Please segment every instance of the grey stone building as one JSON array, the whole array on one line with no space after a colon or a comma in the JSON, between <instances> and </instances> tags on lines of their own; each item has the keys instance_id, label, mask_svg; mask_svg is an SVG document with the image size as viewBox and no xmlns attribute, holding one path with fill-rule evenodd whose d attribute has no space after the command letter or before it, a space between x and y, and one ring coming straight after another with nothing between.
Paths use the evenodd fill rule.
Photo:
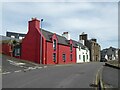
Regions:
<instances>
[{"instance_id":1,"label":"grey stone building","mask_svg":"<svg viewBox=\"0 0 120 90\"><path fill-rule=\"evenodd\" d=\"M108 47L110 48L103 49L101 52L101 61L108 60L106 61L111 60L118 60L118 51L119 49L112 47Z\"/></svg>"},{"instance_id":2,"label":"grey stone building","mask_svg":"<svg viewBox=\"0 0 120 90\"><path fill-rule=\"evenodd\" d=\"M83 33L80 35L79 36L79 40L86 46L87 46L90 51L90 61L100 61L100 54L101 48L99 44L97 43L97 39L92 39L88 40L88 35Z\"/></svg>"}]
</instances>

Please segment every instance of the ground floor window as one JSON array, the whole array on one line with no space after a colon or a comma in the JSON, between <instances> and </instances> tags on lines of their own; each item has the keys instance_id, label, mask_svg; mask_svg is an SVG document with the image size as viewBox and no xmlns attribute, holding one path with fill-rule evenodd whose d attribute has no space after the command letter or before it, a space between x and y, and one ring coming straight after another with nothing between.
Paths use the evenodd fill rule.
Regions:
<instances>
[{"instance_id":1,"label":"ground floor window","mask_svg":"<svg viewBox=\"0 0 120 90\"><path fill-rule=\"evenodd\" d=\"M87 58L88 60L88 56L87 54Z\"/></svg>"},{"instance_id":2,"label":"ground floor window","mask_svg":"<svg viewBox=\"0 0 120 90\"><path fill-rule=\"evenodd\" d=\"M72 54L70 54L70 59L72 62Z\"/></svg>"},{"instance_id":3,"label":"ground floor window","mask_svg":"<svg viewBox=\"0 0 120 90\"><path fill-rule=\"evenodd\" d=\"M15 51L15 56L20 56L20 48L16 48Z\"/></svg>"},{"instance_id":4,"label":"ground floor window","mask_svg":"<svg viewBox=\"0 0 120 90\"><path fill-rule=\"evenodd\" d=\"M81 59L81 55L79 55L79 59Z\"/></svg>"},{"instance_id":5,"label":"ground floor window","mask_svg":"<svg viewBox=\"0 0 120 90\"><path fill-rule=\"evenodd\" d=\"M53 61L56 62L56 53L53 53Z\"/></svg>"},{"instance_id":6,"label":"ground floor window","mask_svg":"<svg viewBox=\"0 0 120 90\"><path fill-rule=\"evenodd\" d=\"M85 63L85 55L83 55L83 60Z\"/></svg>"},{"instance_id":7,"label":"ground floor window","mask_svg":"<svg viewBox=\"0 0 120 90\"><path fill-rule=\"evenodd\" d=\"M65 63L66 59L66 54L63 54L63 60Z\"/></svg>"}]
</instances>

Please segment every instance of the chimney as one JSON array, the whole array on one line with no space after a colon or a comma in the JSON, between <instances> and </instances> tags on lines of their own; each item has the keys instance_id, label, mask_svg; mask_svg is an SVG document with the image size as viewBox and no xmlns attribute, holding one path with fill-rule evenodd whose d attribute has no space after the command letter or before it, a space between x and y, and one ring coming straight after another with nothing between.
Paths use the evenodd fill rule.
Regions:
<instances>
[{"instance_id":1,"label":"chimney","mask_svg":"<svg viewBox=\"0 0 120 90\"><path fill-rule=\"evenodd\" d=\"M97 42L97 39L94 38L90 40L93 40L91 41Z\"/></svg>"},{"instance_id":2,"label":"chimney","mask_svg":"<svg viewBox=\"0 0 120 90\"><path fill-rule=\"evenodd\" d=\"M79 36L79 42L83 44L84 45L86 45L87 39L87 34L84 33L84 32L80 35Z\"/></svg>"},{"instance_id":3,"label":"chimney","mask_svg":"<svg viewBox=\"0 0 120 90\"><path fill-rule=\"evenodd\" d=\"M36 18L32 18L31 22L30 20L29 23L28 27L29 31L38 30L40 30L40 20L39 20Z\"/></svg>"},{"instance_id":4,"label":"chimney","mask_svg":"<svg viewBox=\"0 0 120 90\"><path fill-rule=\"evenodd\" d=\"M62 36L66 38L68 40L70 40L70 34L67 32L63 32Z\"/></svg>"},{"instance_id":5,"label":"chimney","mask_svg":"<svg viewBox=\"0 0 120 90\"><path fill-rule=\"evenodd\" d=\"M85 34L84 32L80 35L79 36L79 40L85 40L86 42L87 38L87 34Z\"/></svg>"}]
</instances>

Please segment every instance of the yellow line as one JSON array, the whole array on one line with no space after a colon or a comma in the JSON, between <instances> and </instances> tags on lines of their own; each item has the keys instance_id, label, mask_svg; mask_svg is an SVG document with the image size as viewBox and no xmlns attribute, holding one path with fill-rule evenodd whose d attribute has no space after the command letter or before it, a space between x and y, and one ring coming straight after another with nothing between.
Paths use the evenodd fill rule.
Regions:
<instances>
[{"instance_id":1,"label":"yellow line","mask_svg":"<svg viewBox=\"0 0 120 90\"><path fill-rule=\"evenodd\" d=\"M99 84L100 76L100 72L103 67L102 65L98 70L96 76L95 84L98 85ZM98 87L96 87L95 90L98 90Z\"/></svg>"}]
</instances>

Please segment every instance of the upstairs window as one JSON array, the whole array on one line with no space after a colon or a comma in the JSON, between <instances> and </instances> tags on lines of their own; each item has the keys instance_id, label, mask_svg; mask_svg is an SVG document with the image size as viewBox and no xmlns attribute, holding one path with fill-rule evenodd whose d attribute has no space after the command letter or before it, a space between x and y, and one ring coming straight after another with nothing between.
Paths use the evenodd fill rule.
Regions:
<instances>
[{"instance_id":1,"label":"upstairs window","mask_svg":"<svg viewBox=\"0 0 120 90\"><path fill-rule=\"evenodd\" d=\"M56 50L56 40L54 38L53 43L53 49Z\"/></svg>"},{"instance_id":2,"label":"upstairs window","mask_svg":"<svg viewBox=\"0 0 120 90\"><path fill-rule=\"evenodd\" d=\"M72 44L70 44L70 50L72 53Z\"/></svg>"},{"instance_id":3,"label":"upstairs window","mask_svg":"<svg viewBox=\"0 0 120 90\"><path fill-rule=\"evenodd\" d=\"M79 47L79 52L80 50L80 45Z\"/></svg>"},{"instance_id":4,"label":"upstairs window","mask_svg":"<svg viewBox=\"0 0 120 90\"><path fill-rule=\"evenodd\" d=\"M63 59L64 63L66 60L66 56L67 55L63 54Z\"/></svg>"},{"instance_id":5,"label":"upstairs window","mask_svg":"<svg viewBox=\"0 0 120 90\"><path fill-rule=\"evenodd\" d=\"M11 38L15 38L15 36L11 35Z\"/></svg>"}]
</instances>

